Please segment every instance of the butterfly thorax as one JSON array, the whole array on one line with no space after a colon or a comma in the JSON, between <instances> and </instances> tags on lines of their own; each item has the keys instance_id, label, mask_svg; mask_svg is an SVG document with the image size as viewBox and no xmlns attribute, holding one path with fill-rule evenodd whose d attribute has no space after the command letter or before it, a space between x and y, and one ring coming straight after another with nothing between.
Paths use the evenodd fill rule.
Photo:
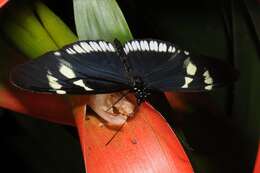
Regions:
<instances>
[{"instance_id":1,"label":"butterfly thorax","mask_svg":"<svg viewBox=\"0 0 260 173\"><path fill-rule=\"evenodd\" d=\"M138 105L142 103L151 93L151 91L146 87L145 87L144 83L140 77L136 76L134 76L133 78L132 76L132 81L131 83L133 87L133 91L134 90L137 101L137 103Z\"/></svg>"},{"instance_id":2,"label":"butterfly thorax","mask_svg":"<svg viewBox=\"0 0 260 173\"><path fill-rule=\"evenodd\" d=\"M132 87L132 88L135 93L136 98L137 100L137 104L139 104L143 102L150 94L150 90L146 87L143 81L140 76L135 76L133 73L133 69L131 65L128 60L128 58L125 53L121 43L116 39L115 39L114 43L121 61L124 67L124 70L127 78L129 82Z\"/></svg>"}]
</instances>

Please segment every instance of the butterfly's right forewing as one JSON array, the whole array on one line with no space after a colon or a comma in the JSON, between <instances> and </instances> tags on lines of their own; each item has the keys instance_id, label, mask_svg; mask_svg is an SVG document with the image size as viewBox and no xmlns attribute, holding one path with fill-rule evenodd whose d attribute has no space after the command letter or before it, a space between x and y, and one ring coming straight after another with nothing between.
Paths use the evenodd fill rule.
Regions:
<instances>
[{"instance_id":1,"label":"butterfly's right forewing","mask_svg":"<svg viewBox=\"0 0 260 173\"><path fill-rule=\"evenodd\" d=\"M55 52L50 52L42 56L37 59L18 66L11 72L11 82L20 88L37 92L51 92L59 94L79 94L102 93L117 91L127 88L127 80L124 75L124 69L114 47L111 43L103 41L93 41L79 41L67 46L60 50Z\"/></svg>"}]
</instances>

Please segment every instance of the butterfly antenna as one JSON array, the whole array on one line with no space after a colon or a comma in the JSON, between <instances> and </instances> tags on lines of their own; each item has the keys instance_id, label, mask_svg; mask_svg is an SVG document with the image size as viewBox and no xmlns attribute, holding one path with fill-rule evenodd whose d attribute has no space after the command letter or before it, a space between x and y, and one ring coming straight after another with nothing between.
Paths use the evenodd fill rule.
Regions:
<instances>
[{"instance_id":1,"label":"butterfly antenna","mask_svg":"<svg viewBox=\"0 0 260 173\"><path fill-rule=\"evenodd\" d=\"M118 103L125 97L126 97L126 94L127 96L130 92L130 90L129 90L121 96L117 101L116 99L116 103L115 101L107 110L104 111L107 112L110 110Z\"/></svg>"},{"instance_id":2,"label":"butterfly antenna","mask_svg":"<svg viewBox=\"0 0 260 173\"><path fill-rule=\"evenodd\" d=\"M126 123L127 122L127 118L126 120L120 127L113 135L109 141L105 144L106 146L111 143L111 142L117 135Z\"/></svg>"}]
</instances>

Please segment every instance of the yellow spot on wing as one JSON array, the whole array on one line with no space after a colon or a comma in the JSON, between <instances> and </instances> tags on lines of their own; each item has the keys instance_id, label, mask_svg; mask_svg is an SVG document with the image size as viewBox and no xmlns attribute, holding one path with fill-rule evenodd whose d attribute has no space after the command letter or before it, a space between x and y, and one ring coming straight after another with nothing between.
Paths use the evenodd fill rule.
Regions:
<instances>
[{"instance_id":1,"label":"yellow spot on wing","mask_svg":"<svg viewBox=\"0 0 260 173\"><path fill-rule=\"evenodd\" d=\"M188 88L188 84L190 84L193 80L193 79L189 77L185 77L185 84L181 87L184 88Z\"/></svg>"},{"instance_id":2,"label":"yellow spot on wing","mask_svg":"<svg viewBox=\"0 0 260 173\"><path fill-rule=\"evenodd\" d=\"M70 79L77 77L76 76L73 70L68 67L64 65L62 65L59 70L60 73L66 77Z\"/></svg>"}]
</instances>

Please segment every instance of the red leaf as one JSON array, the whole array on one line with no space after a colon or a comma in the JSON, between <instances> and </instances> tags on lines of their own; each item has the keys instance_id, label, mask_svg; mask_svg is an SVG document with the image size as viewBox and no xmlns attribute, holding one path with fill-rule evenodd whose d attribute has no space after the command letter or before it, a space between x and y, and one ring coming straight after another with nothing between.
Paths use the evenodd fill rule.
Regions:
<instances>
[{"instance_id":1,"label":"red leaf","mask_svg":"<svg viewBox=\"0 0 260 173\"><path fill-rule=\"evenodd\" d=\"M71 107L69 103L62 97L57 95L43 94L37 94L20 90L19 89L9 88L1 88L0 91L0 106L4 108L9 109L13 111L18 112L25 114L30 115L34 117L39 118L53 122L70 125L75 125L74 121L73 116L71 112Z\"/></svg>"},{"instance_id":2,"label":"red leaf","mask_svg":"<svg viewBox=\"0 0 260 173\"><path fill-rule=\"evenodd\" d=\"M116 131L100 125L100 121L94 116L89 116L88 120L85 119L84 106L76 106L74 112L76 123L79 133L84 158L87 171L89 173L95 172L96 173L107 173L136 172L143 173L141 172L170 173L192 173L193 171L191 164L180 143L173 131L170 128L168 124L162 116L147 103L143 103L134 117L128 121L111 142L107 145L105 144L109 141Z\"/></svg>"},{"instance_id":3,"label":"red leaf","mask_svg":"<svg viewBox=\"0 0 260 173\"><path fill-rule=\"evenodd\" d=\"M184 112L188 110L189 108L186 102L183 98L183 95L181 95L182 93L166 92L165 91L165 95L168 100L170 105L176 110L178 110L182 112Z\"/></svg>"},{"instance_id":4,"label":"red leaf","mask_svg":"<svg viewBox=\"0 0 260 173\"><path fill-rule=\"evenodd\" d=\"M9 0L0 0L0 8L4 6L8 1Z\"/></svg>"},{"instance_id":5,"label":"red leaf","mask_svg":"<svg viewBox=\"0 0 260 173\"><path fill-rule=\"evenodd\" d=\"M259 141L258 152L255 164L254 173L260 173L260 143Z\"/></svg>"}]
</instances>

